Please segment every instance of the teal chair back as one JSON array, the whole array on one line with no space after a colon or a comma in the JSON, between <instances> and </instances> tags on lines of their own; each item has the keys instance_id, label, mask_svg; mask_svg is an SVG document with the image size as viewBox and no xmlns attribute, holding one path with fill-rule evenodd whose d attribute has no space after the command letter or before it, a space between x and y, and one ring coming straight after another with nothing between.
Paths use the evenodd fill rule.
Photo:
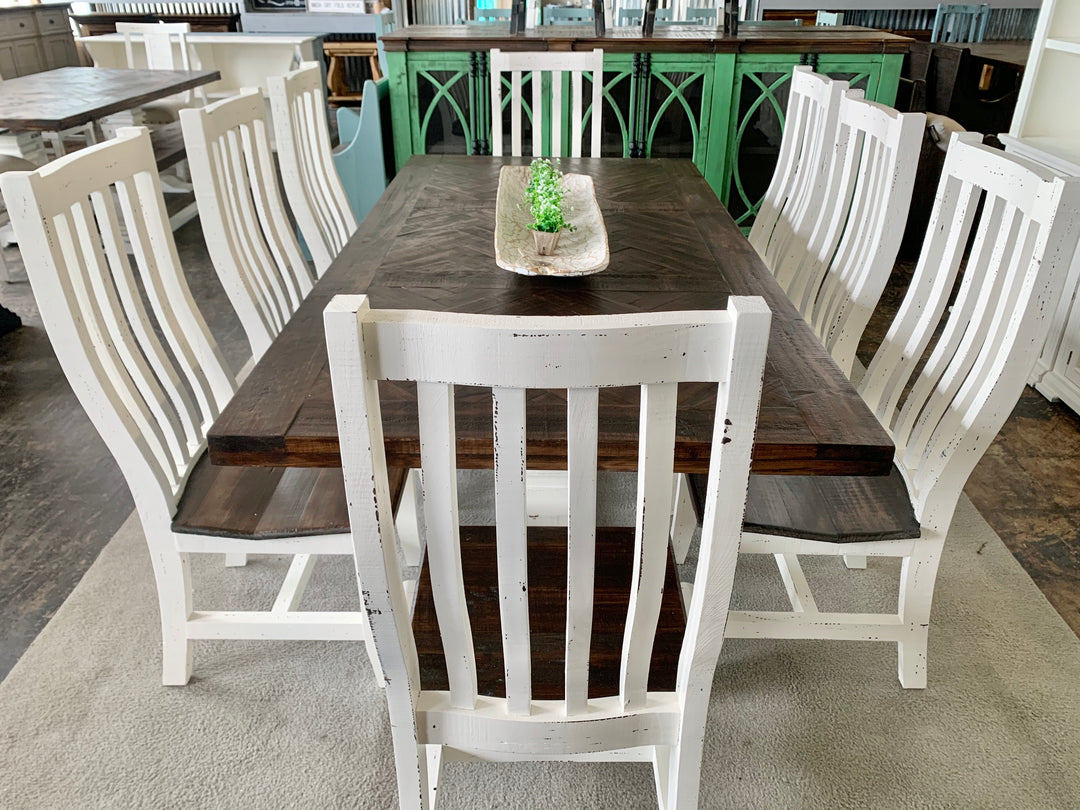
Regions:
<instances>
[{"instance_id":1,"label":"teal chair back","mask_svg":"<svg viewBox=\"0 0 1080 810\"><path fill-rule=\"evenodd\" d=\"M931 38L931 42L983 42L990 12L989 2L976 5L938 4Z\"/></svg>"},{"instance_id":2,"label":"teal chair back","mask_svg":"<svg viewBox=\"0 0 1080 810\"><path fill-rule=\"evenodd\" d=\"M577 25L594 22L594 16L592 8L572 8L551 6L542 9L542 25Z\"/></svg>"},{"instance_id":3,"label":"teal chair back","mask_svg":"<svg viewBox=\"0 0 1080 810\"><path fill-rule=\"evenodd\" d=\"M510 22L512 10L508 8L486 8L474 7L473 22L493 24Z\"/></svg>"},{"instance_id":4,"label":"teal chair back","mask_svg":"<svg viewBox=\"0 0 1080 810\"><path fill-rule=\"evenodd\" d=\"M640 26L643 20L644 10L639 8L619 9L618 26ZM672 9L668 8L657 8L655 18L656 22L666 22L671 21L672 13Z\"/></svg>"},{"instance_id":5,"label":"teal chair back","mask_svg":"<svg viewBox=\"0 0 1080 810\"><path fill-rule=\"evenodd\" d=\"M361 222L372 209L388 184L394 163L392 156L392 139L389 134L390 111L389 106L389 79L384 78L375 82L369 80L364 83L360 108L341 107L336 110L340 145L333 155L334 164L357 222Z\"/></svg>"}]
</instances>

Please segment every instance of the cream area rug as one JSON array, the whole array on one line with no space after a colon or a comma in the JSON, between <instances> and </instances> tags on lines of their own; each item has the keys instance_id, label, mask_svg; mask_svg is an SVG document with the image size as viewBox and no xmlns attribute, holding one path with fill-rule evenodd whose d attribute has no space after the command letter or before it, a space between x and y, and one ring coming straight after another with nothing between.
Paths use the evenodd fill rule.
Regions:
<instances>
[{"instance_id":1,"label":"cream area rug","mask_svg":"<svg viewBox=\"0 0 1080 810\"><path fill-rule=\"evenodd\" d=\"M928 690L908 692L898 686L893 644L738 640L726 642L715 678L702 773L701 808L1080 808L1080 644L965 497L952 527L939 578L931 628ZM73 593L0 687L0 806L6 810L86 808L395 808L393 762L385 704L359 644L325 642L199 642L193 680L186 688L161 687L156 596L138 518L132 517L119 531ZM537 764L449 764L443 769L440 808L655 808L650 767L642 764ZM286 568L281 558L257 557L244 569L226 569L219 558L196 558L196 605L233 608L270 595ZM874 607L873 587L896 576L897 566L871 560L867 571L847 571L838 560L826 560L807 575L837 585L818 598L823 610L846 588ZM318 567L305 606L315 608L357 604L350 560L344 558ZM772 560L751 557L739 566L737 597L740 607L783 605Z\"/></svg>"}]
</instances>

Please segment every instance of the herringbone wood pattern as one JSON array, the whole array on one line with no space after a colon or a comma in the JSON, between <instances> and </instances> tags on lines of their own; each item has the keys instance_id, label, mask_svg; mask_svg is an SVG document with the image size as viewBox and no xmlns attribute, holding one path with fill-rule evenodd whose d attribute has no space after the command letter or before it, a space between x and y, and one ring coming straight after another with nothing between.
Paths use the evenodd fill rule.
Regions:
<instances>
[{"instance_id":1,"label":"herringbone wood pattern","mask_svg":"<svg viewBox=\"0 0 1080 810\"><path fill-rule=\"evenodd\" d=\"M874 474L888 472L892 451L888 437L771 277L719 201L689 161L590 159L559 161L563 170L590 173L609 234L611 261L605 272L581 278L525 277L501 270L495 263L493 243L495 200L500 166L528 160L448 156L413 157L251 375L210 432L211 455L217 463L292 466L338 466L338 444L322 327L322 310L335 293L368 293L374 307L523 315L604 314L725 307L729 294L764 295L774 314L754 461L757 472ZM610 469L634 469L637 455L638 391L618 389L602 393L600 463ZM530 468L565 467L565 396L560 392L535 391L528 400L528 453ZM676 467L687 472L707 470L715 392L706 386L681 386ZM460 467L490 467L492 454L490 393L464 389L457 394L458 460ZM390 466L419 466L414 391L399 383L382 389L387 458Z\"/></svg>"}]
</instances>

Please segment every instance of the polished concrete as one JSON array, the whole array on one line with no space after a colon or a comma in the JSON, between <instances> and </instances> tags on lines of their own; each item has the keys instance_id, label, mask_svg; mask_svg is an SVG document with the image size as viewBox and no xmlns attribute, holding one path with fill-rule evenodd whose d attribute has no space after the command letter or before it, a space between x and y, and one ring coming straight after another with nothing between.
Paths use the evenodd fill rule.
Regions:
<instances>
[{"instance_id":1,"label":"polished concrete","mask_svg":"<svg viewBox=\"0 0 1080 810\"><path fill-rule=\"evenodd\" d=\"M121 474L67 385L44 332L28 283L0 284L0 302L19 314L26 326L0 338L0 677L5 675L61 603L134 507ZM1071 627L1080 635L1080 525L1071 517L1080 503L1080 419L1065 407L1047 402L1029 388L1010 420L973 475L966 492ZM243 335L207 259L197 219L176 232L180 254L196 299L235 369L249 353ZM911 267L898 265L897 280L884 299L870 336L882 333ZM4 251L14 269L20 265L16 249Z\"/></svg>"}]
</instances>

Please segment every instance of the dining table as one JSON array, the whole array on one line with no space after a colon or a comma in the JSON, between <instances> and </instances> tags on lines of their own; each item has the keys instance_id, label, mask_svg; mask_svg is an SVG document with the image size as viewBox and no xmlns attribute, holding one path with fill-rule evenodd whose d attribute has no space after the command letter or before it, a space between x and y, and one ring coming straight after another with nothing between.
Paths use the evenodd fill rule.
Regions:
<instances>
[{"instance_id":1,"label":"dining table","mask_svg":"<svg viewBox=\"0 0 1080 810\"><path fill-rule=\"evenodd\" d=\"M894 448L890 438L797 311L691 161L675 159L556 159L561 170L590 175L607 232L610 259L604 271L580 277L527 276L509 272L496 265L494 244L495 206L501 166L529 164L529 158L426 155L411 158L214 422L208 437L210 461L216 465L340 467L339 445L322 318L323 309L336 294L367 294L373 307L510 315L588 315L725 308L729 295L761 295L773 314L752 465L755 472L777 474L876 475L889 473ZM636 469L639 390L615 388L601 391L598 465L603 469ZM566 392L537 390L528 395L526 452L530 469L566 469ZM675 471L707 472L716 389L706 384L680 384ZM392 467L420 467L415 385L385 381L380 388L387 464ZM458 467L492 467L491 392L459 386L455 392Z\"/></svg>"}]
</instances>

